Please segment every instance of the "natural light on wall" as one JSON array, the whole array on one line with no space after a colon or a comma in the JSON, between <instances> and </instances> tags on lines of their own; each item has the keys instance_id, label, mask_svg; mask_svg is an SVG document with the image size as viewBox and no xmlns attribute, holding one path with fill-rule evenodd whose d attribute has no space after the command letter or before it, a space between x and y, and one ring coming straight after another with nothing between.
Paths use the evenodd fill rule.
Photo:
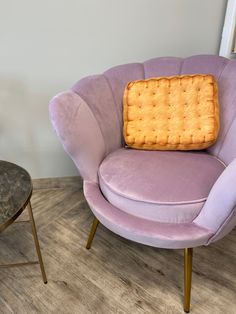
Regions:
<instances>
[{"instance_id":1,"label":"natural light on wall","mask_svg":"<svg viewBox=\"0 0 236 314\"><path fill-rule=\"evenodd\" d=\"M220 48L219 55L228 58L235 57L236 47L235 36L236 16L236 0L228 0L227 5L223 30Z\"/></svg>"},{"instance_id":2,"label":"natural light on wall","mask_svg":"<svg viewBox=\"0 0 236 314\"><path fill-rule=\"evenodd\" d=\"M234 42L233 49L233 53L236 53L236 26L235 29Z\"/></svg>"}]
</instances>

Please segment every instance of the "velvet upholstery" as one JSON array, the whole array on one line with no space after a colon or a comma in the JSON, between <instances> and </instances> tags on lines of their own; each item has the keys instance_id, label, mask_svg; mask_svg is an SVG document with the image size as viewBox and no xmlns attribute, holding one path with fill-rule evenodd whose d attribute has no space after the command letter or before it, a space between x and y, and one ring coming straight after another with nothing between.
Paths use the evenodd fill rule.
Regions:
<instances>
[{"instance_id":1,"label":"velvet upholstery","mask_svg":"<svg viewBox=\"0 0 236 314\"><path fill-rule=\"evenodd\" d=\"M52 123L62 143L64 148L74 161L84 179L96 182L97 180L97 172L99 165L105 156L106 154L106 150L105 141L99 125L92 112L85 101L78 95L70 91L59 94L53 98L50 104L51 111L50 112Z\"/></svg>"},{"instance_id":2,"label":"velvet upholstery","mask_svg":"<svg viewBox=\"0 0 236 314\"><path fill-rule=\"evenodd\" d=\"M97 184L92 182L84 181L84 193L90 207L94 214L104 226L121 236L140 243L156 247L173 249L174 248L196 247L206 243L213 235L212 231L211 231L193 223L161 223L148 220L128 214L112 205L104 198Z\"/></svg>"},{"instance_id":3,"label":"velvet upholstery","mask_svg":"<svg viewBox=\"0 0 236 314\"><path fill-rule=\"evenodd\" d=\"M236 224L236 194L235 190L236 184L236 158L228 166L217 180L212 188L204 206L202 210L193 222L204 227L211 231L215 234L209 242L213 242L222 237L232 230L232 229Z\"/></svg>"},{"instance_id":4,"label":"velvet upholstery","mask_svg":"<svg viewBox=\"0 0 236 314\"><path fill-rule=\"evenodd\" d=\"M234 188L235 184L236 132L236 61L216 56L202 55L190 57L185 59L169 57L165 58L158 58L141 63L136 63L125 65L117 66L100 75L91 76L76 83L71 90L58 95L51 100L50 107L50 114L53 125L64 147L75 163L84 180L84 188L85 196L96 217L106 226L120 235L132 240L150 245L169 248L179 248L206 245L225 236L236 225L236 193ZM105 157L121 148L123 144L122 131L122 98L125 85L132 80L138 80L156 76L165 76L198 73L212 74L218 82L221 124L218 141L206 151L223 161L227 166L214 184L205 203L195 219L184 223L166 223L149 220L132 215L118 208L107 201L101 193L98 178L98 169Z\"/></svg>"},{"instance_id":5,"label":"velvet upholstery","mask_svg":"<svg viewBox=\"0 0 236 314\"><path fill-rule=\"evenodd\" d=\"M142 151L131 149L119 149L106 157L99 168L99 183L101 190L108 201L119 209L138 217L168 223L181 223L192 222L194 218L198 215L214 183L223 171L225 167L217 158L206 153L197 152L163 151Z\"/></svg>"}]
</instances>

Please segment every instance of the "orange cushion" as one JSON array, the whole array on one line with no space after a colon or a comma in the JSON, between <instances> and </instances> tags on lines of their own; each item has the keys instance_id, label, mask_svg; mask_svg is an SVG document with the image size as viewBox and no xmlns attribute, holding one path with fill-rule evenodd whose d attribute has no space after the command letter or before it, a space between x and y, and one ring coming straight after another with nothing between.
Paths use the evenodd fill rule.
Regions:
<instances>
[{"instance_id":1,"label":"orange cushion","mask_svg":"<svg viewBox=\"0 0 236 314\"><path fill-rule=\"evenodd\" d=\"M157 150L195 150L204 149L210 146L216 141L219 130L219 111L217 85L213 76L209 75L195 74L197 75L188 75L154 78L129 82L124 93L124 126L123 131L126 144L131 147L138 149Z\"/></svg>"}]
</instances>

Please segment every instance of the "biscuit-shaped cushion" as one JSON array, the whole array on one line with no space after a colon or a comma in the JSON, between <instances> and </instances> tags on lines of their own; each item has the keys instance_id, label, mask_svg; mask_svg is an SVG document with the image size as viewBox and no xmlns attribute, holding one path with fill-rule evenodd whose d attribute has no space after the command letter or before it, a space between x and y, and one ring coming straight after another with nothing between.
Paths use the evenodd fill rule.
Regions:
<instances>
[{"instance_id":1,"label":"biscuit-shaped cushion","mask_svg":"<svg viewBox=\"0 0 236 314\"><path fill-rule=\"evenodd\" d=\"M219 118L218 91L216 81L212 75L207 75L198 74L194 75L186 75L154 78L130 82L126 87L124 94L124 126L123 131L126 144L131 147L138 149L153 150L195 150L204 149L210 146L216 141L219 130Z\"/></svg>"}]
</instances>

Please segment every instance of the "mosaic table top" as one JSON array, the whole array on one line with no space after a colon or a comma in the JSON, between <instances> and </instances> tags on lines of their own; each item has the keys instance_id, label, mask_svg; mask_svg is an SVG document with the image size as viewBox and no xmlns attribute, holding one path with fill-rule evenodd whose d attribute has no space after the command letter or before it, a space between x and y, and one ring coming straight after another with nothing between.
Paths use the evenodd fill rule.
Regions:
<instances>
[{"instance_id":1,"label":"mosaic table top","mask_svg":"<svg viewBox=\"0 0 236 314\"><path fill-rule=\"evenodd\" d=\"M15 164L8 162L0 160L0 232L2 231L16 219L23 210L27 204L30 198L32 191L32 185L31 178L27 171L21 167Z\"/></svg>"}]
</instances>

